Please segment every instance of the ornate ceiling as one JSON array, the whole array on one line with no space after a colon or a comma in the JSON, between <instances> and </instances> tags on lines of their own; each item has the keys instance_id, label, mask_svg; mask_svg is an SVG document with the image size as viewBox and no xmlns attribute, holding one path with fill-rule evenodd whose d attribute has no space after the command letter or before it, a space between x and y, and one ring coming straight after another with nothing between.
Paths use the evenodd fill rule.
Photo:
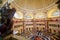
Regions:
<instances>
[{"instance_id":1,"label":"ornate ceiling","mask_svg":"<svg viewBox=\"0 0 60 40\"><path fill-rule=\"evenodd\" d=\"M53 5L54 5L57 0L14 0L14 4L20 9L27 10L39 10L46 9Z\"/></svg>"},{"instance_id":2,"label":"ornate ceiling","mask_svg":"<svg viewBox=\"0 0 60 40\"><path fill-rule=\"evenodd\" d=\"M14 0L13 3L15 7L16 7L21 10L27 11L25 12L25 15L27 13L27 15L25 17L27 17L29 19L29 18L32 18L33 19L33 16L32 13L34 14L34 13L36 13L36 18L46 18L49 15L45 14L45 12L40 12L44 10L49 9L51 7L54 6L53 8L55 9L55 6L54 5L57 5L55 4L57 2L57 0ZM47 12L48 14L50 13L51 14L52 12L49 12L49 13ZM31 11L32 13L30 13ZM51 10L52 8L50 9ZM33 11L33 12L32 11ZM35 11L36 11L36 12ZM54 11L53 11L54 12ZM31 15L30 14L31 14Z\"/></svg>"}]
</instances>

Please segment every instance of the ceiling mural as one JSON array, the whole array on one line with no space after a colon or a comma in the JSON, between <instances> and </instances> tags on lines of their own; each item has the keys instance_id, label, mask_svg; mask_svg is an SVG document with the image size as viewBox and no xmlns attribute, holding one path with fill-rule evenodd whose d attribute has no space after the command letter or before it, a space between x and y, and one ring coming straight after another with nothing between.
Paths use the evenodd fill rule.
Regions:
<instances>
[{"instance_id":1,"label":"ceiling mural","mask_svg":"<svg viewBox=\"0 0 60 40\"><path fill-rule=\"evenodd\" d=\"M31 13L26 13L24 18L27 19L33 19L33 14Z\"/></svg>"},{"instance_id":2,"label":"ceiling mural","mask_svg":"<svg viewBox=\"0 0 60 40\"><path fill-rule=\"evenodd\" d=\"M23 18L23 13L19 12L17 12L14 14L14 18L21 19Z\"/></svg>"},{"instance_id":3,"label":"ceiling mural","mask_svg":"<svg viewBox=\"0 0 60 40\"><path fill-rule=\"evenodd\" d=\"M36 19L40 19L47 18L46 14L42 12L37 12L39 13L36 13L35 17Z\"/></svg>"},{"instance_id":4,"label":"ceiling mural","mask_svg":"<svg viewBox=\"0 0 60 40\"><path fill-rule=\"evenodd\" d=\"M56 17L60 16L60 10L59 10L55 11L55 12L51 14L51 16Z\"/></svg>"},{"instance_id":5,"label":"ceiling mural","mask_svg":"<svg viewBox=\"0 0 60 40\"><path fill-rule=\"evenodd\" d=\"M57 17L59 17L60 15L60 10L54 8L50 10L49 10L48 14L48 18Z\"/></svg>"}]
</instances>

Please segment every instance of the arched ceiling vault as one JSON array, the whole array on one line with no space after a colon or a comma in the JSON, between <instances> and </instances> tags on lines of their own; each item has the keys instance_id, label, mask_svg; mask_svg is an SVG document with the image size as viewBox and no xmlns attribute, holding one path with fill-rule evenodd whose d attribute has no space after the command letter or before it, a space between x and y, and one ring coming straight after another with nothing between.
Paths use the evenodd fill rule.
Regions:
<instances>
[{"instance_id":1,"label":"arched ceiling vault","mask_svg":"<svg viewBox=\"0 0 60 40\"><path fill-rule=\"evenodd\" d=\"M43 17L43 18L47 15L44 13L48 13L47 16L48 18L49 15L48 14L52 13L51 10L53 9L57 9L57 5L55 3L58 1L56 0L15 0L12 2L12 6L14 6L17 10L21 10L19 11L26 14L27 12L27 14L30 13L28 14L33 13L38 14L37 17L39 14L39 18L41 18L42 16L40 15L46 15L44 16Z\"/></svg>"},{"instance_id":2,"label":"arched ceiling vault","mask_svg":"<svg viewBox=\"0 0 60 40\"><path fill-rule=\"evenodd\" d=\"M54 6L57 1L58 0L14 0L13 3L17 8L22 10L25 11L29 11L29 12L34 11L38 11L41 10L39 11L43 10L47 10L51 7Z\"/></svg>"}]
</instances>

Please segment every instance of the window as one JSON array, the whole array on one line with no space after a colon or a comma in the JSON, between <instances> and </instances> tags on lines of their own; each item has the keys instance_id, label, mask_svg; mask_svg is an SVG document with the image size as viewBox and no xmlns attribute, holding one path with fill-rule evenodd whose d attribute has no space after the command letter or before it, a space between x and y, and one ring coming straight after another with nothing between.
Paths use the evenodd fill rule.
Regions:
<instances>
[{"instance_id":1,"label":"window","mask_svg":"<svg viewBox=\"0 0 60 40\"><path fill-rule=\"evenodd\" d=\"M18 19L22 19L23 18L23 14L19 12L17 13L16 14L15 12L14 17Z\"/></svg>"},{"instance_id":2,"label":"window","mask_svg":"<svg viewBox=\"0 0 60 40\"><path fill-rule=\"evenodd\" d=\"M55 11L52 15L53 16L59 16L60 15L60 11L59 10Z\"/></svg>"}]
</instances>

